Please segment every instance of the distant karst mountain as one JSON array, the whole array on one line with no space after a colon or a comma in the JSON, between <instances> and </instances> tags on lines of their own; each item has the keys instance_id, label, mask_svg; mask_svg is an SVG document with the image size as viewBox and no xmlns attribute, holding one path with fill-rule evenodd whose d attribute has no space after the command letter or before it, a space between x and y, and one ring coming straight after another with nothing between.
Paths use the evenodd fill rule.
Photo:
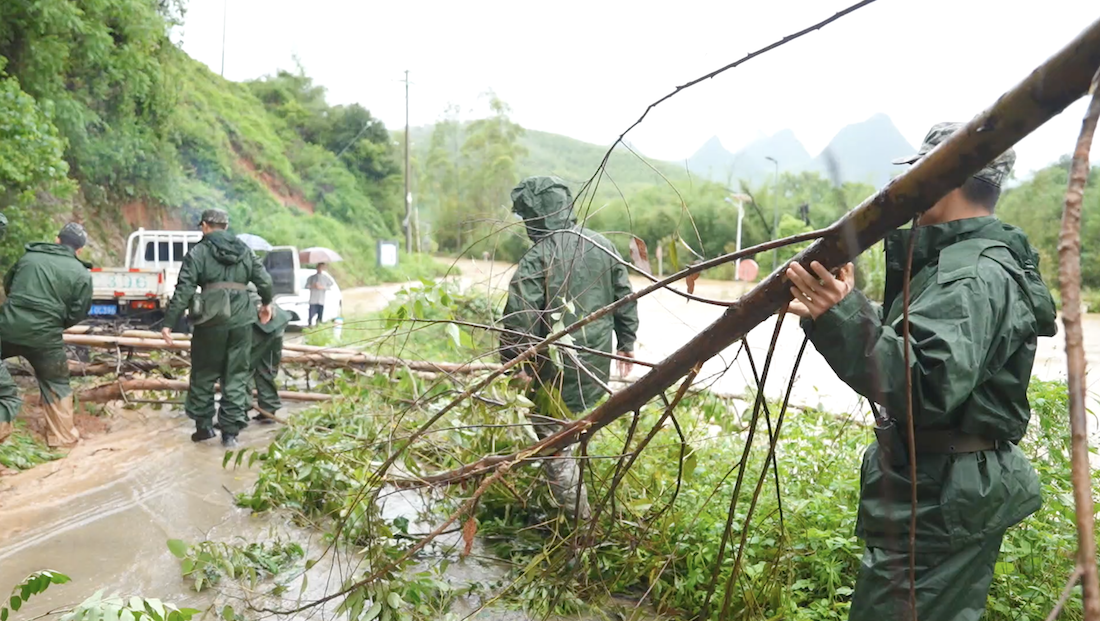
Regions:
<instances>
[{"instance_id":1,"label":"distant karst mountain","mask_svg":"<svg viewBox=\"0 0 1100 621\"><path fill-rule=\"evenodd\" d=\"M863 182L879 187L905 168L891 164L891 160L917 152L904 137L886 114L876 114L866 121L846 126L833 138L823 152L815 158L811 169L831 177L827 165L827 159L830 154L836 164L839 178L843 181Z\"/></svg>"},{"instance_id":2,"label":"distant karst mountain","mask_svg":"<svg viewBox=\"0 0 1100 621\"><path fill-rule=\"evenodd\" d=\"M731 153L725 149L717 137L713 137L687 161L688 167L691 172L722 183L732 184L741 179L747 179L755 183L770 177L775 172L774 164L765 158L770 157L779 162L780 171L802 170L809 168L813 159L791 130L787 129L768 137L757 139L736 153Z\"/></svg>"},{"instance_id":3,"label":"distant karst mountain","mask_svg":"<svg viewBox=\"0 0 1100 621\"><path fill-rule=\"evenodd\" d=\"M791 130L787 129L770 136L756 140L735 153L728 152L717 137L710 138L687 162L691 172L722 183L731 184L742 178L755 184L767 181L774 172L774 164L765 158L770 157L778 160L780 172L816 171L831 179L834 175L829 169L830 156L836 167L836 176L840 182L855 181L880 186L903 169L890 163L893 159L915 152L915 148L910 145L886 114L877 114L865 121L847 126L840 130L820 155L812 158Z\"/></svg>"}]
</instances>

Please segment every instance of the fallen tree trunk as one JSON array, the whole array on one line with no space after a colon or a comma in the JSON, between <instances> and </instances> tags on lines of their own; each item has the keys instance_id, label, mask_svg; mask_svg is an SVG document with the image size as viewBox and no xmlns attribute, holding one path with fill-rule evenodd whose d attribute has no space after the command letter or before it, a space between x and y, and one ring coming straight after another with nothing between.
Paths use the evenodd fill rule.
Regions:
<instances>
[{"instance_id":1,"label":"fallen tree trunk","mask_svg":"<svg viewBox=\"0 0 1100 621\"><path fill-rule=\"evenodd\" d=\"M498 370L502 365L493 363L450 363L402 359L394 357L374 356L356 350L327 348L303 345L295 345L284 349L282 360L286 362L302 362L326 364L330 366L381 367L407 368L413 371L435 373L464 374Z\"/></svg>"},{"instance_id":2,"label":"fallen tree trunk","mask_svg":"<svg viewBox=\"0 0 1100 621\"><path fill-rule=\"evenodd\" d=\"M69 371L72 376L102 376L120 372L124 373L131 372L143 372L147 373L161 369L166 365L173 369L189 369L190 365L184 360L172 359L161 362L145 359L124 359L121 364L110 362L101 362L85 363L72 360L68 361Z\"/></svg>"},{"instance_id":3,"label":"fallen tree trunk","mask_svg":"<svg viewBox=\"0 0 1100 621\"><path fill-rule=\"evenodd\" d=\"M133 337L72 334L63 334L63 340L65 344L109 349L126 348L152 350L189 351L191 346L190 341L175 340L171 346L162 339L141 338Z\"/></svg>"},{"instance_id":4,"label":"fallen tree trunk","mask_svg":"<svg viewBox=\"0 0 1100 621\"><path fill-rule=\"evenodd\" d=\"M926 209L1009 148L1089 91L1090 84L1100 62L1100 21L1096 22L969 123L868 199L832 225L822 237L792 259L808 267L813 260L834 271ZM557 434L539 443L541 456L577 442L629 412L637 410L691 371L733 344L791 300L785 264L730 306L722 316L629 387L616 393L584 417L563 427ZM455 470L408 483L428 482L453 482L488 471L494 465L517 455L492 457ZM693 271L687 268L675 277L684 278ZM530 357L536 345L522 355Z\"/></svg>"},{"instance_id":5,"label":"fallen tree trunk","mask_svg":"<svg viewBox=\"0 0 1100 621\"><path fill-rule=\"evenodd\" d=\"M395 357L375 356L356 350L292 344L283 349L282 363L297 363L321 365L331 367L378 367L407 368L413 371L453 374L466 374L498 370L502 365L491 363L449 363L401 359ZM189 340L175 340L170 346L163 339L119 336L84 335L65 334L64 339L65 344L112 349L120 348L153 350L190 351L191 344Z\"/></svg>"},{"instance_id":6,"label":"fallen tree trunk","mask_svg":"<svg viewBox=\"0 0 1100 621\"><path fill-rule=\"evenodd\" d=\"M113 382L80 391L77 396L80 401L100 403L124 399L124 393L146 391L171 391L184 392L188 390L189 384L186 380L170 380L159 378L146 378L144 379L130 379ZM280 398L293 401L318 402L328 401L332 399L332 395L320 393L289 391L279 391Z\"/></svg>"},{"instance_id":7,"label":"fallen tree trunk","mask_svg":"<svg viewBox=\"0 0 1100 621\"><path fill-rule=\"evenodd\" d=\"M122 332L120 336L124 337L133 338L162 339L161 333L148 330L127 330ZM189 341L191 338L191 334L179 333L172 332L172 336L174 340L184 340Z\"/></svg>"}]
</instances>

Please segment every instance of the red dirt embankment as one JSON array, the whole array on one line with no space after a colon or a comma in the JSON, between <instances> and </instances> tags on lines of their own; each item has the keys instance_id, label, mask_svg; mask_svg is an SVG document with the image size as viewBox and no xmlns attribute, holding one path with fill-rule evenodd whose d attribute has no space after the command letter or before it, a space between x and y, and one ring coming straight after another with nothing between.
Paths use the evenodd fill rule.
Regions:
<instances>
[{"instance_id":1,"label":"red dirt embankment","mask_svg":"<svg viewBox=\"0 0 1100 621\"><path fill-rule=\"evenodd\" d=\"M292 206L311 214L315 212L314 205L306 199L300 190L290 188L283 180L268 172L259 169L251 160L244 156L238 154L237 164L251 176L259 181L286 206Z\"/></svg>"}]
</instances>

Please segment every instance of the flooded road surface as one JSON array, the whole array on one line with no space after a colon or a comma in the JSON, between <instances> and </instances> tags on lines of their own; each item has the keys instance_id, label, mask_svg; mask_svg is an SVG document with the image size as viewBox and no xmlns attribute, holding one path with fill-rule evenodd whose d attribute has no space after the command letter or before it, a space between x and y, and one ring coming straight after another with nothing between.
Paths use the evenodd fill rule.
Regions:
<instances>
[{"instance_id":1,"label":"flooded road surface","mask_svg":"<svg viewBox=\"0 0 1100 621\"><path fill-rule=\"evenodd\" d=\"M80 602L99 588L126 594L141 594L185 605L203 602L181 579L178 561L167 551L166 540L173 538L194 542L210 537L260 534L270 526L234 507L232 494L246 489L254 478L248 470L221 469L223 450L216 440L196 445L189 440L194 425L180 413L124 410L121 430L86 441L66 458L2 480L0 492L0 586L10 587L34 571L49 568L68 574L74 582L54 587L28 604L32 612ZM247 444L264 444L274 434L273 426L252 426L241 435Z\"/></svg>"}]
</instances>

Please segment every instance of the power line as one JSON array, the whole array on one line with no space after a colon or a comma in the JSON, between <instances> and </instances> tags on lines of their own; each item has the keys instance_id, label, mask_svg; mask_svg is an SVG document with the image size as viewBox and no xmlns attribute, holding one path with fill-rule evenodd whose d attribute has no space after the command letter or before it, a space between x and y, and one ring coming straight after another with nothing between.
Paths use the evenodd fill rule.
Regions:
<instances>
[{"instance_id":1,"label":"power line","mask_svg":"<svg viewBox=\"0 0 1100 621\"><path fill-rule=\"evenodd\" d=\"M643 114L625 130L620 135L607 151L597 171L590 177L586 186L591 184L605 167L612 153L617 146L622 143L626 135L643 121L654 108L683 91L704 81L715 77L746 62L820 29L845 16L876 1L874 0L864 0L848 7L823 20L757 50L749 53L740 59L679 86L672 91L647 106Z\"/></svg>"}]
</instances>

